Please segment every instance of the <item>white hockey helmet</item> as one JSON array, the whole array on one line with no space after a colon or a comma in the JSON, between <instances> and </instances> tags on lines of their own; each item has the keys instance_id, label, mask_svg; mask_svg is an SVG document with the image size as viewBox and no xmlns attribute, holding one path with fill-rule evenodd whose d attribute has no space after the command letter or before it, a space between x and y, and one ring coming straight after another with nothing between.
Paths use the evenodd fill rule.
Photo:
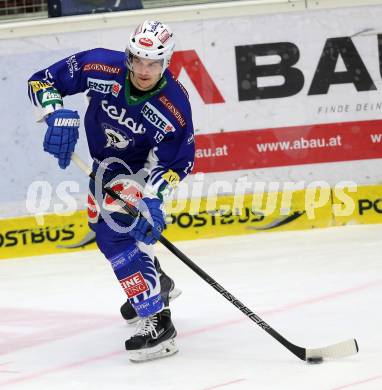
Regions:
<instances>
[{"instance_id":1,"label":"white hockey helmet","mask_svg":"<svg viewBox=\"0 0 382 390\"><path fill-rule=\"evenodd\" d=\"M169 26L158 21L145 21L139 25L131 35L125 52L126 54L126 64L129 69L132 70L132 56L156 60L163 59L161 75L163 75L165 69L169 66L170 60L174 50L175 44L172 31Z\"/></svg>"}]
</instances>

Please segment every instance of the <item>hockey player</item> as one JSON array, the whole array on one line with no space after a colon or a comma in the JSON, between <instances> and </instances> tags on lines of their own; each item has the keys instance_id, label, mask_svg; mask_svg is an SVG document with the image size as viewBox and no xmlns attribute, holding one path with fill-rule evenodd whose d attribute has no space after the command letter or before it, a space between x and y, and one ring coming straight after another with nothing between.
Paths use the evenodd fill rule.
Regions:
<instances>
[{"instance_id":1,"label":"hockey player","mask_svg":"<svg viewBox=\"0 0 382 390\"><path fill-rule=\"evenodd\" d=\"M152 252L152 246L160 236L165 224L162 208L163 200L182 179L192 170L195 152L191 109L186 91L167 69L174 49L174 38L170 27L157 21L145 21L131 34L125 53L99 48L74 54L34 74L29 81L29 97L34 105L38 121L45 121L48 126L43 143L44 150L58 159L59 166L64 169L69 165L79 134L80 119L77 112L63 107L63 97L86 91L89 102L84 121L90 154L94 161L93 171L103 179L103 183L116 191L133 206L146 211L145 218L140 217L136 220L122 210L118 202L105 195L103 191L91 181L88 199L89 226L95 231L98 246L110 263L129 300L121 308L122 315L129 320L140 319L136 333L124 343L132 361L142 361L170 355L177 351L175 340L176 333L168 306L169 294L174 287L172 280L164 274Z\"/></svg>"}]
</instances>

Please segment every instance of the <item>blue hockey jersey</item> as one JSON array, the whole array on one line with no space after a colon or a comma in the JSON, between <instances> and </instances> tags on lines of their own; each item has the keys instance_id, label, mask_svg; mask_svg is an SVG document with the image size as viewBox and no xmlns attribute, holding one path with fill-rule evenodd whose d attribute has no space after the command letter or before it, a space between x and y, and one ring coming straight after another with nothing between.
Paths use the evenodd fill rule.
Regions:
<instances>
[{"instance_id":1,"label":"blue hockey jersey","mask_svg":"<svg viewBox=\"0 0 382 390\"><path fill-rule=\"evenodd\" d=\"M159 195L169 186L173 187L192 170L195 151L191 109L186 91L178 81L166 70L156 89L140 97L135 97L130 94L130 82L127 77L128 70L125 64L125 53L99 48L72 55L34 74L29 80L29 96L35 107L37 120L42 122L49 113L63 107L62 97L87 91L89 102L84 121L88 144L91 156L98 163L109 157L116 157L124 161L135 174L144 166L149 170L147 185L151 191Z\"/></svg>"}]
</instances>

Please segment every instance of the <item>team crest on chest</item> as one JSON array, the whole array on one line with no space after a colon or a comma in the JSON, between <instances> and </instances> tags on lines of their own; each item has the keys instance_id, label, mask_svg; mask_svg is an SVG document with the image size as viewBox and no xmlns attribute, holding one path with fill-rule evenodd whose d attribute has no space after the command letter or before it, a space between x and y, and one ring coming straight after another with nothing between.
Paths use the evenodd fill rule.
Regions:
<instances>
[{"instance_id":1,"label":"team crest on chest","mask_svg":"<svg viewBox=\"0 0 382 390\"><path fill-rule=\"evenodd\" d=\"M121 133L116 129L109 125L105 124L103 126L106 139L106 143L105 147L107 148L110 147L121 150L126 148L134 143L134 140L126 135Z\"/></svg>"}]
</instances>

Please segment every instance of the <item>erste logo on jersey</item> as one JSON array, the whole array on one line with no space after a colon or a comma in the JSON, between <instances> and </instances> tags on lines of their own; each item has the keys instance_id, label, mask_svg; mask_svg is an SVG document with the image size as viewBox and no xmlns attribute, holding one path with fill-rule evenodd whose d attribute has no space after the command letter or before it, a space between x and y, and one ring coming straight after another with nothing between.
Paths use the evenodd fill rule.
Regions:
<instances>
[{"instance_id":1,"label":"erste logo on jersey","mask_svg":"<svg viewBox=\"0 0 382 390\"><path fill-rule=\"evenodd\" d=\"M92 90L96 92L105 93L110 93L115 82L114 80L104 80L87 77L87 87Z\"/></svg>"},{"instance_id":2,"label":"erste logo on jersey","mask_svg":"<svg viewBox=\"0 0 382 390\"><path fill-rule=\"evenodd\" d=\"M111 92L113 96L117 97L122 87L122 85L117 82L113 80L105 80L92 78L88 77L87 80L87 87L93 91L102 93L107 94Z\"/></svg>"},{"instance_id":3,"label":"erste logo on jersey","mask_svg":"<svg viewBox=\"0 0 382 390\"><path fill-rule=\"evenodd\" d=\"M110 147L118 149L124 149L128 147L130 143L133 143L133 140L122 134L112 127L105 124L106 125L103 125L106 138L106 144L105 148Z\"/></svg>"},{"instance_id":4,"label":"erste logo on jersey","mask_svg":"<svg viewBox=\"0 0 382 390\"><path fill-rule=\"evenodd\" d=\"M120 108L120 109L113 105L109 105L107 100L102 100L101 105L102 108L110 118L116 120L119 124L124 126L135 134L146 134L146 128L141 124L138 125L133 118L129 117L126 108Z\"/></svg>"},{"instance_id":5,"label":"erste logo on jersey","mask_svg":"<svg viewBox=\"0 0 382 390\"><path fill-rule=\"evenodd\" d=\"M141 111L144 117L153 125L160 130L161 130L165 133L174 132L175 128L169 120L155 107L150 103L146 102Z\"/></svg>"},{"instance_id":6,"label":"erste logo on jersey","mask_svg":"<svg viewBox=\"0 0 382 390\"><path fill-rule=\"evenodd\" d=\"M150 47L153 46L153 41L151 39L147 38L143 38L145 37L139 39L139 44L146 47Z\"/></svg>"}]
</instances>

